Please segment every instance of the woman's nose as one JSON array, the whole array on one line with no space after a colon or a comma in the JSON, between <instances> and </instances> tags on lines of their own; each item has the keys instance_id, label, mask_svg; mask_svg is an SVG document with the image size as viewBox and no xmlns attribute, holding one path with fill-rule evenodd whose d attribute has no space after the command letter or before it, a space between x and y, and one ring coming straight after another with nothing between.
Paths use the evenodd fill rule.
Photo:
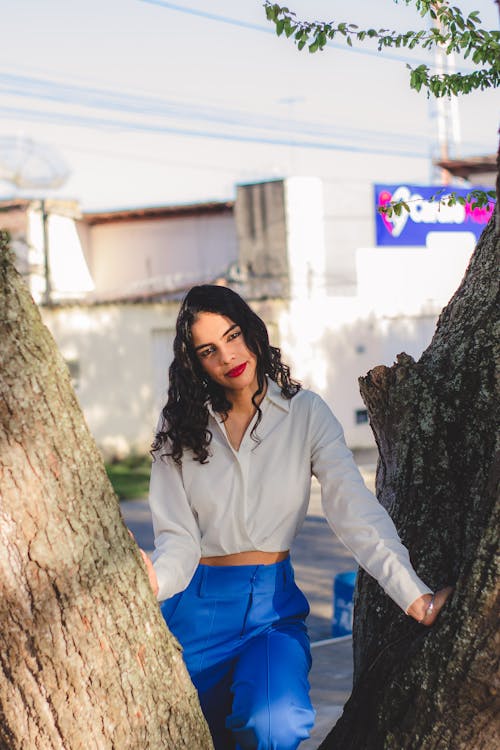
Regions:
<instances>
[{"instance_id":1,"label":"woman's nose","mask_svg":"<svg viewBox=\"0 0 500 750\"><path fill-rule=\"evenodd\" d=\"M234 353L230 348L222 347L220 351L220 355L221 361L223 364L227 364L231 362L234 358Z\"/></svg>"}]
</instances>

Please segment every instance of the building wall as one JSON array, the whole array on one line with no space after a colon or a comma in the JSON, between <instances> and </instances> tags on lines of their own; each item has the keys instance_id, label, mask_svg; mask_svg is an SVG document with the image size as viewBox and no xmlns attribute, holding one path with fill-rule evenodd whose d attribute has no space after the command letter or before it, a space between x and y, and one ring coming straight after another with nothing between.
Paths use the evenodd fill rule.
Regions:
<instances>
[{"instance_id":1,"label":"building wall","mask_svg":"<svg viewBox=\"0 0 500 750\"><path fill-rule=\"evenodd\" d=\"M328 294L343 296L356 294L357 279L356 274L356 251L358 247L367 247L374 243L373 192L371 183L364 181L349 181L345 183L333 182L323 183L325 212L324 228L326 249L325 260L325 286Z\"/></svg>"},{"instance_id":2,"label":"building wall","mask_svg":"<svg viewBox=\"0 0 500 750\"><path fill-rule=\"evenodd\" d=\"M52 302L71 299L80 299L90 292L94 291L94 286L82 248L80 237L73 217L52 212L47 217L47 248L45 242L41 211L30 208L27 214L29 231L28 238L30 265L30 286L34 299L39 303L44 299L46 289L45 266L45 252L48 254L50 273L50 295Z\"/></svg>"},{"instance_id":3,"label":"building wall","mask_svg":"<svg viewBox=\"0 0 500 750\"><path fill-rule=\"evenodd\" d=\"M98 444L108 458L124 456L131 452L144 453L148 451L159 412L166 400L169 365L172 359L172 348L178 303L167 302L155 304L111 304L42 308L42 315L70 368L77 396L90 429ZM267 300L251 302L251 306L266 321L272 344L281 347L284 361L291 366L293 376L325 398L343 425L348 443L351 447L372 447L374 442L356 380L377 364L392 364L397 354L403 350L417 358L430 341L436 322L436 316L384 318L371 314L361 315L355 300L330 299L319 304L308 301Z\"/></svg>"},{"instance_id":4,"label":"building wall","mask_svg":"<svg viewBox=\"0 0 500 750\"><path fill-rule=\"evenodd\" d=\"M9 233L10 237L11 246L15 253L17 271L29 282L30 265L29 254L28 231L28 215L25 205L0 212L0 228Z\"/></svg>"},{"instance_id":5,"label":"building wall","mask_svg":"<svg viewBox=\"0 0 500 750\"><path fill-rule=\"evenodd\" d=\"M233 287L247 298L268 325L272 343L281 347L285 361L291 365L293 375L324 397L344 426L347 442L353 448L371 447L374 442L358 387L358 377L379 364L391 365L402 350L417 359L430 342L439 313L458 286L474 246L474 237L466 233L430 233L426 247L361 247L356 251L349 283L340 294L338 285L331 285L331 272L324 240L325 228L321 182L307 177L272 183L272 191L251 191L262 213L265 198L265 222L239 221L238 234L265 234L265 226L279 226L280 238L266 247L266 275L273 272L275 258L280 277L286 273L289 295L277 297L247 269ZM95 439L108 455L148 451L158 412L166 396L167 369L170 361L178 303L167 302L159 304L125 304L73 305L43 310L43 315L75 377L77 394ZM201 281L209 262L238 261L234 220L230 215L199 220L192 218L123 223L119 225L99 225L91 229L93 249L88 261L102 289L119 282L120 293L136 279L152 283L164 273L172 279L176 273L187 283ZM251 258L251 243L247 243L243 258Z\"/></svg>"},{"instance_id":6,"label":"building wall","mask_svg":"<svg viewBox=\"0 0 500 750\"><path fill-rule=\"evenodd\" d=\"M90 269L98 294L102 296L121 296L182 287L201 280L210 280L226 272L230 264L237 260L238 254L236 234L232 213L217 214L160 219L111 222L91 226L87 238Z\"/></svg>"},{"instance_id":7,"label":"building wall","mask_svg":"<svg viewBox=\"0 0 500 750\"><path fill-rule=\"evenodd\" d=\"M325 294L325 275L326 271L324 211L323 198L323 186L320 179L299 177L288 179L285 184L285 200L287 239L287 250L290 285L290 300L323 298Z\"/></svg>"},{"instance_id":8,"label":"building wall","mask_svg":"<svg viewBox=\"0 0 500 750\"><path fill-rule=\"evenodd\" d=\"M41 309L42 315L70 369L76 393L90 430L106 456L122 456L132 452L144 453L148 451L160 408L166 397L167 371L172 355L171 348L178 306L174 303L166 304L130 305L106 304L91 306L70 306Z\"/></svg>"},{"instance_id":9,"label":"building wall","mask_svg":"<svg viewBox=\"0 0 500 750\"><path fill-rule=\"evenodd\" d=\"M287 216L285 204L285 182L281 180L238 186L234 214L238 243L238 270L244 282L247 295L259 297L265 296L286 298L290 295L289 282L289 261L287 239Z\"/></svg>"},{"instance_id":10,"label":"building wall","mask_svg":"<svg viewBox=\"0 0 500 750\"><path fill-rule=\"evenodd\" d=\"M388 317L360 307L359 300L355 298L326 298L321 301L292 301L288 309L283 309L279 318L279 328L284 358L291 367L294 375L307 387L320 394L330 406L343 426L348 445L352 448L366 448L375 446L365 406L359 393L358 378L379 364L391 366L400 352L404 351L417 359L430 342L435 328L437 314Z\"/></svg>"}]
</instances>

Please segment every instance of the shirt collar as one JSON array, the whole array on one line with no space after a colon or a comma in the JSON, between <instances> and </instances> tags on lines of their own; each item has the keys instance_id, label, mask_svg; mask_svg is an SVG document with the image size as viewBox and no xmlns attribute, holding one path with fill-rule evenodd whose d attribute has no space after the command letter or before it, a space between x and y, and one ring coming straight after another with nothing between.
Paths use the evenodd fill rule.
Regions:
<instances>
[{"instance_id":1,"label":"shirt collar","mask_svg":"<svg viewBox=\"0 0 500 750\"><path fill-rule=\"evenodd\" d=\"M267 391L264 400L268 400L286 412L289 412L290 408L290 400L282 396L280 386L274 381L267 377ZM208 401L207 406L209 414L220 423L223 421L220 415L214 411L212 404Z\"/></svg>"},{"instance_id":2,"label":"shirt collar","mask_svg":"<svg viewBox=\"0 0 500 750\"><path fill-rule=\"evenodd\" d=\"M274 404L283 410L287 412L290 410L290 400L282 396L280 386L274 381L267 377L267 390L265 398L269 400Z\"/></svg>"}]
</instances>

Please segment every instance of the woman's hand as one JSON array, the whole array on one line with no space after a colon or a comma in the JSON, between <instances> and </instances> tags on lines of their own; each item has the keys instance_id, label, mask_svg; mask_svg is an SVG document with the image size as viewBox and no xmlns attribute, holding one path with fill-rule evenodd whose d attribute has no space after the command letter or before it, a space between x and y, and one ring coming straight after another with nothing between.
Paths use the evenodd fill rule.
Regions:
<instances>
[{"instance_id":1,"label":"woman's hand","mask_svg":"<svg viewBox=\"0 0 500 750\"><path fill-rule=\"evenodd\" d=\"M157 596L159 590L159 586L156 574L152 562L149 557L143 549L139 547L139 551L142 557L148 576L149 582L155 597ZM129 533L133 540L135 541L134 535L129 529Z\"/></svg>"},{"instance_id":2,"label":"woman's hand","mask_svg":"<svg viewBox=\"0 0 500 750\"><path fill-rule=\"evenodd\" d=\"M141 554L148 574L149 582L155 597L157 596L159 589L156 573L154 569L153 564L146 552L140 548L139 549Z\"/></svg>"},{"instance_id":3,"label":"woman's hand","mask_svg":"<svg viewBox=\"0 0 500 750\"><path fill-rule=\"evenodd\" d=\"M439 613L453 590L453 587L449 586L437 591L434 595L433 605L432 610L429 606L433 598L431 594L427 594L420 597L411 604L407 611L407 613L421 624L427 626L433 625Z\"/></svg>"}]
</instances>

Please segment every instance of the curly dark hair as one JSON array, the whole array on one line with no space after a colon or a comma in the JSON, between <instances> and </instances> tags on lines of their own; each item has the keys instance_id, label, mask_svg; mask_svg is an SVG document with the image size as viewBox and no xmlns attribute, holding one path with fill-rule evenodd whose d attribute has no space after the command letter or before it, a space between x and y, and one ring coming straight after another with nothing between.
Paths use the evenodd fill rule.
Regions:
<instances>
[{"instance_id":1,"label":"curly dark hair","mask_svg":"<svg viewBox=\"0 0 500 750\"><path fill-rule=\"evenodd\" d=\"M195 459L203 464L207 462L212 434L208 427L209 414L208 405L225 419L232 407L222 386L211 380L204 371L193 346L191 328L199 313L206 312L219 314L227 317L240 327L247 347L256 355L257 361L256 371L258 388L251 398L259 415L252 431L252 438L259 441L255 431L263 415L257 402L264 389L266 376L279 384L283 397L290 399L300 390L301 384L291 379L289 367L282 362L280 349L270 345L266 326L261 319L237 293L226 287L215 285L200 285L192 288L184 298L178 315L174 343L174 359L169 369L168 401L162 411L162 420L152 445L153 454L167 445L166 455L170 456L180 466L184 449L192 450Z\"/></svg>"}]
</instances>

